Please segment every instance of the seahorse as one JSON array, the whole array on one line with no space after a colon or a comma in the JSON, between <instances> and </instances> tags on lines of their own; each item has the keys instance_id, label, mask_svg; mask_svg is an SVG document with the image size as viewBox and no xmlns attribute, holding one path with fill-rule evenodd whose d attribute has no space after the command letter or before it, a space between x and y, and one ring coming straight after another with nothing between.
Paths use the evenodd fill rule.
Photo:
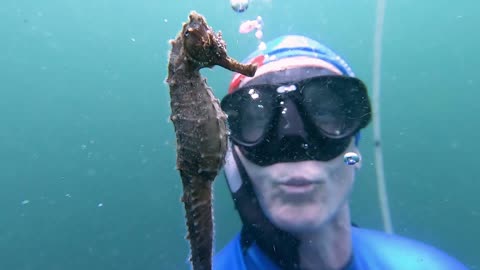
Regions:
<instances>
[{"instance_id":1,"label":"seahorse","mask_svg":"<svg viewBox=\"0 0 480 270\"><path fill-rule=\"evenodd\" d=\"M220 32L215 33L202 15L192 11L175 39L170 41L172 47L169 56L167 83L170 91L171 120L174 126L176 137L176 146L177 154L176 167L180 174L183 186L182 201L184 205L186 222L188 232L186 237L190 245L190 260L193 270L211 270L212 266L214 227L212 199L212 184L224 164L228 137L227 132L226 115L222 110L218 100L200 73L200 69L206 67L211 68L217 65L248 76L253 76L256 71L256 65L244 65L227 55L226 44L222 37Z\"/></svg>"}]
</instances>

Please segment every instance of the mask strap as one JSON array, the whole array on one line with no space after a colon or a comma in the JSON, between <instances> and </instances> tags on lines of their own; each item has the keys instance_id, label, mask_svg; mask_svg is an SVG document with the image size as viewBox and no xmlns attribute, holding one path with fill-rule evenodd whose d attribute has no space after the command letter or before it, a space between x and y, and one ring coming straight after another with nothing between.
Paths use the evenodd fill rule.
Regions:
<instances>
[{"instance_id":1,"label":"mask strap","mask_svg":"<svg viewBox=\"0 0 480 270\"><path fill-rule=\"evenodd\" d=\"M230 140L229 139L228 145L229 143L228 148L225 159L224 172L227 182L227 183L232 194L236 193L241 187L243 183L242 179L243 179L241 175L240 174L240 170L237 165L237 161L233 154L234 150L233 151L233 146Z\"/></svg>"}]
</instances>

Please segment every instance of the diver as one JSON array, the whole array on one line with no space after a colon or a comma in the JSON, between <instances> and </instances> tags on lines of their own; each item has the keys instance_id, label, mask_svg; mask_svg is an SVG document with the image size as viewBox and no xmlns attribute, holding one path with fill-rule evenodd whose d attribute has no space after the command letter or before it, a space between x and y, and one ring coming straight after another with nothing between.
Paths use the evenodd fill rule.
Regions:
<instances>
[{"instance_id":1,"label":"diver","mask_svg":"<svg viewBox=\"0 0 480 270\"><path fill-rule=\"evenodd\" d=\"M214 270L253 270L294 269L311 270L329 269L356 270L414 270L418 269L439 270L457 270L468 269L463 264L435 247L413 240L353 225L350 215L349 200L355 181L355 172L361 167L361 161L346 164L343 157L347 153L361 154L358 148L360 131L368 125L371 119L371 105L365 84L355 76L348 64L332 50L316 41L303 36L287 35L267 42L264 49L253 52L245 62L258 64L258 69L254 77L250 78L239 74L234 75L227 94L221 101L222 109L227 113L230 132L229 151L224 169L230 191L242 223L242 229L234 239L214 256Z\"/></svg>"}]
</instances>

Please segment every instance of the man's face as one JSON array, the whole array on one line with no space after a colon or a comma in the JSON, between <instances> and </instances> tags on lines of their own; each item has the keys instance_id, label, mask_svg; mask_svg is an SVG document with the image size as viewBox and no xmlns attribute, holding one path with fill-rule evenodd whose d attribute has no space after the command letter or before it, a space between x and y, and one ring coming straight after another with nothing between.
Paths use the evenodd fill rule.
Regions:
<instances>
[{"instance_id":1,"label":"man's face","mask_svg":"<svg viewBox=\"0 0 480 270\"><path fill-rule=\"evenodd\" d=\"M237 150L250 178L262 209L271 222L281 229L293 233L303 233L315 230L330 220L347 201L354 182L354 170L361 164L349 165L344 164L343 155L347 152L354 152L361 155L352 141L345 152L334 159L327 162L315 161L305 161L286 163L278 163L263 167L256 165L248 160Z\"/></svg>"}]
</instances>

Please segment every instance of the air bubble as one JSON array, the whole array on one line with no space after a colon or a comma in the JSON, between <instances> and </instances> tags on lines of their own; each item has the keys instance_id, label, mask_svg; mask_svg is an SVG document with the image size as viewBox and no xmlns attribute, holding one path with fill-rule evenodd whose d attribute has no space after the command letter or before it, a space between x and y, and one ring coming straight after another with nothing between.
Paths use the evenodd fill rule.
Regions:
<instances>
[{"instance_id":1,"label":"air bubble","mask_svg":"<svg viewBox=\"0 0 480 270\"><path fill-rule=\"evenodd\" d=\"M262 42L259 43L258 48L258 49L264 51L262 50L266 50L266 43L262 41Z\"/></svg>"},{"instance_id":2,"label":"air bubble","mask_svg":"<svg viewBox=\"0 0 480 270\"><path fill-rule=\"evenodd\" d=\"M256 99L260 96L259 95L255 90L255 89L252 88L251 90L250 88L248 92L252 99Z\"/></svg>"},{"instance_id":3,"label":"air bubble","mask_svg":"<svg viewBox=\"0 0 480 270\"><path fill-rule=\"evenodd\" d=\"M249 4L249 0L230 0L230 2L232 9L236 12L241 13L247 10Z\"/></svg>"},{"instance_id":4,"label":"air bubble","mask_svg":"<svg viewBox=\"0 0 480 270\"><path fill-rule=\"evenodd\" d=\"M359 162L360 161L360 157L357 153L351 152L347 152L344 156L344 161L346 165L353 165Z\"/></svg>"}]
</instances>

